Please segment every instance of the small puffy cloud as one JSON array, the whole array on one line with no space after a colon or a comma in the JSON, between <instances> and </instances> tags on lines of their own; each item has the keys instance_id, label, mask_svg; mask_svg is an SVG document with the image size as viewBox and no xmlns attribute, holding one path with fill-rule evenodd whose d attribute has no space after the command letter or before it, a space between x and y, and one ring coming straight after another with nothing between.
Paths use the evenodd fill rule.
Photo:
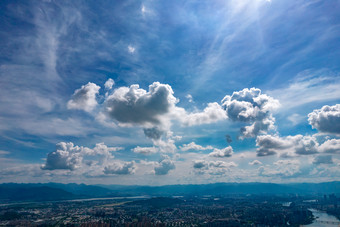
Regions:
<instances>
[{"instance_id":1,"label":"small puffy cloud","mask_svg":"<svg viewBox=\"0 0 340 227\"><path fill-rule=\"evenodd\" d=\"M183 123L185 125L189 126L207 124L213 123L227 118L225 111L223 109L218 103L214 102L215 103L208 103L208 105L202 112L192 113L186 114L186 116L182 116L180 119Z\"/></svg>"},{"instance_id":2,"label":"small puffy cloud","mask_svg":"<svg viewBox=\"0 0 340 227\"><path fill-rule=\"evenodd\" d=\"M104 174L110 174L123 175L127 175L134 174L136 169L136 163L133 161L129 162L125 162L121 163L122 162L116 162L108 166L104 167Z\"/></svg>"},{"instance_id":3,"label":"small puffy cloud","mask_svg":"<svg viewBox=\"0 0 340 227\"><path fill-rule=\"evenodd\" d=\"M145 155L149 155L155 153L159 152L157 151L159 150L155 147L140 147L138 146L132 149L134 153L142 154Z\"/></svg>"},{"instance_id":4,"label":"small puffy cloud","mask_svg":"<svg viewBox=\"0 0 340 227\"><path fill-rule=\"evenodd\" d=\"M194 142L192 142L188 144L182 144L184 145L180 146L180 150L183 151L195 150L196 151L208 150L212 150L213 148L212 146L208 146L204 147L200 145L198 145Z\"/></svg>"},{"instance_id":5,"label":"small puffy cloud","mask_svg":"<svg viewBox=\"0 0 340 227\"><path fill-rule=\"evenodd\" d=\"M196 169L201 169L207 167L208 163L206 161L202 160L195 160L193 164L193 167Z\"/></svg>"},{"instance_id":6,"label":"small puffy cloud","mask_svg":"<svg viewBox=\"0 0 340 227\"><path fill-rule=\"evenodd\" d=\"M128 52L130 53L134 53L135 51L135 47L131 46L133 45L128 45Z\"/></svg>"},{"instance_id":7,"label":"small puffy cloud","mask_svg":"<svg viewBox=\"0 0 340 227\"><path fill-rule=\"evenodd\" d=\"M222 149L218 149L216 148L212 151L214 152L209 153L209 156L213 157L217 157L221 158L226 157L231 157L233 153L233 150L231 146L229 146L227 147Z\"/></svg>"},{"instance_id":8,"label":"small puffy cloud","mask_svg":"<svg viewBox=\"0 0 340 227\"><path fill-rule=\"evenodd\" d=\"M232 142L232 139L230 135L225 135L225 138L228 144Z\"/></svg>"},{"instance_id":9,"label":"small puffy cloud","mask_svg":"<svg viewBox=\"0 0 340 227\"><path fill-rule=\"evenodd\" d=\"M275 119L271 116L271 111L276 110L280 106L279 101L265 94L261 94L261 90L257 88L252 88L250 89L246 88L240 91L234 93L230 96L228 95L224 97L222 101L222 105L226 112L228 117L232 120L241 122L252 123L252 125L245 127L241 129L242 137L254 137L259 134L265 133L269 130L274 129L274 125Z\"/></svg>"},{"instance_id":10,"label":"small puffy cloud","mask_svg":"<svg viewBox=\"0 0 340 227\"><path fill-rule=\"evenodd\" d=\"M154 171L156 175L165 175L169 173L169 171L175 169L175 165L173 161L167 156L165 156L162 158L164 159L157 163L156 164L155 168L154 166Z\"/></svg>"},{"instance_id":11,"label":"small puffy cloud","mask_svg":"<svg viewBox=\"0 0 340 227\"><path fill-rule=\"evenodd\" d=\"M145 136L151 139L158 140L159 140L164 133L165 132L157 127L153 127L151 128L145 128L143 129Z\"/></svg>"},{"instance_id":12,"label":"small puffy cloud","mask_svg":"<svg viewBox=\"0 0 340 227\"><path fill-rule=\"evenodd\" d=\"M254 160L248 163L250 165L263 165L261 164L263 163L258 160Z\"/></svg>"},{"instance_id":13,"label":"small puffy cloud","mask_svg":"<svg viewBox=\"0 0 340 227\"><path fill-rule=\"evenodd\" d=\"M115 90L105 101L105 110L108 115L119 122L125 124L153 125L158 125L161 123L162 117L170 112L177 102L177 99L173 95L173 91L170 85L155 82L149 86L149 91L139 88L139 85L135 84L128 87L121 87Z\"/></svg>"},{"instance_id":14,"label":"small puffy cloud","mask_svg":"<svg viewBox=\"0 0 340 227\"><path fill-rule=\"evenodd\" d=\"M329 153L340 153L340 139L331 139L326 141L322 144L321 144L319 148L320 152Z\"/></svg>"},{"instance_id":15,"label":"small puffy cloud","mask_svg":"<svg viewBox=\"0 0 340 227\"><path fill-rule=\"evenodd\" d=\"M108 90L112 89L112 88L115 84L114 80L110 78L105 82L104 86L106 90Z\"/></svg>"},{"instance_id":16,"label":"small puffy cloud","mask_svg":"<svg viewBox=\"0 0 340 227\"><path fill-rule=\"evenodd\" d=\"M91 112L96 106L98 104L96 98L96 96L99 92L100 86L97 85L93 83L89 82L88 84L84 85L79 89L76 90L69 101L68 100L67 107L69 109L76 109L83 110L87 112Z\"/></svg>"},{"instance_id":17,"label":"small puffy cloud","mask_svg":"<svg viewBox=\"0 0 340 227\"><path fill-rule=\"evenodd\" d=\"M336 134L340 134L340 104L337 104L333 106L327 106L329 105L324 106L320 109L314 110L312 113L308 114L308 120L310 125L314 128L321 132L326 133Z\"/></svg>"},{"instance_id":18,"label":"small puffy cloud","mask_svg":"<svg viewBox=\"0 0 340 227\"><path fill-rule=\"evenodd\" d=\"M46 164L42 166L43 171L44 170L51 170L60 169L73 170L81 166L82 158L83 147L76 146L72 143L71 142L67 143L63 142L61 142L56 145L56 151L49 153L46 160Z\"/></svg>"},{"instance_id":19,"label":"small puffy cloud","mask_svg":"<svg viewBox=\"0 0 340 227\"><path fill-rule=\"evenodd\" d=\"M192 103L193 102L193 98L191 94L188 94L185 96L188 100L188 102Z\"/></svg>"},{"instance_id":20,"label":"small puffy cloud","mask_svg":"<svg viewBox=\"0 0 340 227\"><path fill-rule=\"evenodd\" d=\"M279 154L283 156L308 155L318 153L319 145L315 137L311 136L304 136L300 135L283 137L268 135L261 135L256 138L256 144L259 148L257 150L257 156L266 156L270 155Z\"/></svg>"},{"instance_id":21,"label":"small puffy cloud","mask_svg":"<svg viewBox=\"0 0 340 227\"><path fill-rule=\"evenodd\" d=\"M332 155L319 155L318 157L317 155L313 161L313 164L333 164L333 162Z\"/></svg>"}]
</instances>

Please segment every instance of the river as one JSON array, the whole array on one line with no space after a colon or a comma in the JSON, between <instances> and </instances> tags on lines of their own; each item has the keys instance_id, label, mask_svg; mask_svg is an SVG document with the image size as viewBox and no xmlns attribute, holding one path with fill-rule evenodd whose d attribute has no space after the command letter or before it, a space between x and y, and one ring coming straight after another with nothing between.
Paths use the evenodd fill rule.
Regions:
<instances>
[{"instance_id":1,"label":"river","mask_svg":"<svg viewBox=\"0 0 340 227\"><path fill-rule=\"evenodd\" d=\"M313 227L329 227L340 226L340 222L335 216L327 214L328 213L324 212L314 209L309 209L313 214L316 219L314 220L312 224L306 225L304 226Z\"/></svg>"}]
</instances>

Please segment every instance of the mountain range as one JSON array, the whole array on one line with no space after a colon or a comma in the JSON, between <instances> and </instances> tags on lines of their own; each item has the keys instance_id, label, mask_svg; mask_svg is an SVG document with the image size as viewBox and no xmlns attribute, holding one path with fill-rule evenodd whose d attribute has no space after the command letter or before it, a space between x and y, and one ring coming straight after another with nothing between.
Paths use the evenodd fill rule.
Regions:
<instances>
[{"instance_id":1,"label":"mountain range","mask_svg":"<svg viewBox=\"0 0 340 227\"><path fill-rule=\"evenodd\" d=\"M50 183L24 184L10 183L0 184L0 203L23 201L48 201L63 200L85 198L92 198L124 196L201 196L210 195L219 196L252 194L265 195L280 195L297 194L301 195L316 194L340 194L340 182L325 182L323 183L301 183L285 184L263 183L222 183L193 185L176 185L154 186L135 186L113 185L102 185L70 184Z\"/></svg>"}]
</instances>

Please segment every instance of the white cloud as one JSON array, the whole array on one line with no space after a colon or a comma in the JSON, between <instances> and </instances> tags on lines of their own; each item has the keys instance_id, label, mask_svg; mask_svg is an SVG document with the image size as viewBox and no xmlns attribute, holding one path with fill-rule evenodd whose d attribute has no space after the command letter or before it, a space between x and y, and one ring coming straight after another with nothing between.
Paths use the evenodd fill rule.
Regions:
<instances>
[{"instance_id":1,"label":"white cloud","mask_svg":"<svg viewBox=\"0 0 340 227\"><path fill-rule=\"evenodd\" d=\"M313 126L312 127L317 129L318 131L326 133L336 134L340 135L340 104L337 104L333 106L327 106L329 105L324 106L320 109L314 110L312 113L308 114L308 118L309 124Z\"/></svg>"},{"instance_id":2,"label":"white cloud","mask_svg":"<svg viewBox=\"0 0 340 227\"><path fill-rule=\"evenodd\" d=\"M329 139L331 140L327 140L322 144L321 144L319 148L320 152L329 153L340 153L340 139Z\"/></svg>"},{"instance_id":3,"label":"white cloud","mask_svg":"<svg viewBox=\"0 0 340 227\"><path fill-rule=\"evenodd\" d=\"M169 173L169 171L175 169L175 165L173 161L168 157L170 156L163 156L163 160L159 161L161 162L156 163L156 166L154 168L154 173L157 175L165 175Z\"/></svg>"},{"instance_id":4,"label":"white cloud","mask_svg":"<svg viewBox=\"0 0 340 227\"><path fill-rule=\"evenodd\" d=\"M300 107L306 104L331 100L335 100L339 99L340 95L340 81L338 75L331 75L335 74L326 70L321 70L314 72L310 70L306 70L298 74L296 78L290 83L288 87L285 87L270 91L267 91L268 94L274 97L278 97L283 108L282 107L281 111L289 111L293 108Z\"/></svg>"},{"instance_id":5,"label":"white cloud","mask_svg":"<svg viewBox=\"0 0 340 227\"><path fill-rule=\"evenodd\" d=\"M110 174L123 175L134 174L137 167L134 161L130 161L132 162L115 162L112 164L104 167L104 174Z\"/></svg>"},{"instance_id":6,"label":"white cloud","mask_svg":"<svg viewBox=\"0 0 340 227\"><path fill-rule=\"evenodd\" d=\"M231 146L229 146L227 147L222 149L218 149L216 148L212 151L214 152L209 153L209 156L213 157L217 157L221 158L226 157L231 157L233 153L233 150Z\"/></svg>"},{"instance_id":7,"label":"white cloud","mask_svg":"<svg viewBox=\"0 0 340 227\"><path fill-rule=\"evenodd\" d=\"M152 126L161 124L163 116L169 113L174 107L178 100L173 95L173 91L170 85L155 82L149 86L149 91L139 88L139 85L135 84L128 87L121 87L115 90L105 101L105 110L108 115L119 122L125 124L136 124L148 126Z\"/></svg>"},{"instance_id":8,"label":"white cloud","mask_svg":"<svg viewBox=\"0 0 340 227\"><path fill-rule=\"evenodd\" d=\"M42 169L47 170L64 169L73 170L80 167L82 161L82 157L83 147L76 146L72 143L71 142L67 143L63 142L61 142L56 145L56 151L49 153L46 160L46 164L42 167Z\"/></svg>"},{"instance_id":9,"label":"white cloud","mask_svg":"<svg viewBox=\"0 0 340 227\"><path fill-rule=\"evenodd\" d=\"M257 156L266 156L270 155L279 154L284 157L300 155L305 155L314 154L318 152L319 145L315 137L311 136L305 136L299 135L283 137L268 135L261 135L256 138L256 144L259 148L257 150Z\"/></svg>"},{"instance_id":10,"label":"white cloud","mask_svg":"<svg viewBox=\"0 0 340 227\"><path fill-rule=\"evenodd\" d=\"M229 118L234 121L244 122L253 124L241 129L242 137L255 137L256 135L265 133L269 130L274 129L274 124L275 120L272 116L271 111L277 110L280 105L279 101L265 94L261 94L261 90L257 88L252 88L250 89L246 88L240 91L234 93L230 96L228 95L224 97L222 101L222 105L225 109Z\"/></svg>"},{"instance_id":11,"label":"white cloud","mask_svg":"<svg viewBox=\"0 0 340 227\"><path fill-rule=\"evenodd\" d=\"M185 96L188 100L188 102L192 103L193 102L193 98L191 94L188 94Z\"/></svg>"},{"instance_id":12,"label":"white cloud","mask_svg":"<svg viewBox=\"0 0 340 227\"><path fill-rule=\"evenodd\" d=\"M134 53L135 51L135 47L134 47L130 45L128 47L128 52L130 53Z\"/></svg>"},{"instance_id":13,"label":"white cloud","mask_svg":"<svg viewBox=\"0 0 340 227\"><path fill-rule=\"evenodd\" d=\"M319 155L318 157L317 155L313 161L313 164L333 164L333 162L332 155Z\"/></svg>"},{"instance_id":14,"label":"white cloud","mask_svg":"<svg viewBox=\"0 0 340 227\"><path fill-rule=\"evenodd\" d=\"M115 84L114 80L110 78L105 82L104 86L106 90L108 90L112 89L112 88Z\"/></svg>"},{"instance_id":15,"label":"white cloud","mask_svg":"<svg viewBox=\"0 0 340 227\"><path fill-rule=\"evenodd\" d=\"M223 175L227 172L231 171L231 167L232 168L239 166L235 163L233 162L215 161L197 160L196 159L193 163L193 167L195 171L196 174L200 174L219 175Z\"/></svg>"},{"instance_id":16,"label":"white cloud","mask_svg":"<svg viewBox=\"0 0 340 227\"><path fill-rule=\"evenodd\" d=\"M149 155L155 153L159 152L157 151L159 150L155 147L142 147L138 146L132 149L134 153L137 153L145 155Z\"/></svg>"},{"instance_id":17,"label":"white cloud","mask_svg":"<svg viewBox=\"0 0 340 227\"><path fill-rule=\"evenodd\" d=\"M258 160L254 160L248 163L250 165L263 165L261 164L263 163Z\"/></svg>"},{"instance_id":18,"label":"white cloud","mask_svg":"<svg viewBox=\"0 0 340 227\"><path fill-rule=\"evenodd\" d=\"M194 142L192 142L188 144L182 144L184 145L180 146L180 150L183 151L195 150L196 151L211 150L214 148L212 146L208 146L204 147L200 145L198 145Z\"/></svg>"},{"instance_id":19,"label":"white cloud","mask_svg":"<svg viewBox=\"0 0 340 227\"><path fill-rule=\"evenodd\" d=\"M222 108L218 103L214 102L215 103L208 103L208 106L201 112L191 113L185 115L187 116L183 116L179 119L184 123L182 124L190 126L197 125L208 124L216 122L227 118L225 111Z\"/></svg>"},{"instance_id":20,"label":"white cloud","mask_svg":"<svg viewBox=\"0 0 340 227\"><path fill-rule=\"evenodd\" d=\"M97 104L96 96L99 92L100 86L97 85L93 83L89 82L88 84L84 85L79 89L76 90L73 95L71 99L67 104L68 109L76 109L83 110L89 112L90 112L95 108L98 103Z\"/></svg>"},{"instance_id":21,"label":"white cloud","mask_svg":"<svg viewBox=\"0 0 340 227\"><path fill-rule=\"evenodd\" d=\"M305 121L305 117L300 115L296 113L295 113L291 115L286 118L291 122L293 126L295 126L302 122L304 119Z\"/></svg>"},{"instance_id":22,"label":"white cloud","mask_svg":"<svg viewBox=\"0 0 340 227\"><path fill-rule=\"evenodd\" d=\"M115 158L110 152L117 151L124 148L118 147L109 147L102 143L98 143L93 149L85 147L80 146L76 146L71 142L65 143L67 142L61 142L56 145L56 150L52 152L48 153L45 165L41 167L43 170L55 170L59 169L70 170L74 170L80 168L83 164L84 157L89 156L96 156L98 155L104 157L105 160L109 160Z\"/></svg>"},{"instance_id":23,"label":"white cloud","mask_svg":"<svg viewBox=\"0 0 340 227\"><path fill-rule=\"evenodd\" d=\"M274 166L263 166L259 167L258 171L260 176L273 177L284 177L282 178L289 177L294 177L301 173L300 165L300 161L298 160L279 160L275 162L274 161Z\"/></svg>"}]
</instances>

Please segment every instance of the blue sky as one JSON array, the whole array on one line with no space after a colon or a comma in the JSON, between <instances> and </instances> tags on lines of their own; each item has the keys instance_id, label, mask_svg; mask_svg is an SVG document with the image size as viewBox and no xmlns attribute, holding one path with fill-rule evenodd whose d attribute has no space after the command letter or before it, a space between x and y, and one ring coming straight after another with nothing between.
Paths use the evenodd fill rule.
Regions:
<instances>
[{"instance_id":1,"label":"blue sky","mask_svg":"<svg viewBox=\"0 0 340 227\"><path fill-rule=\"evenodd\" d=\"M340 49L340 1L296 0L162 1L0 1L0 182L63 182L121 184L147 184L151 185L226 182L314 182L340 180Z\"/></svg>"}]
</instances>

